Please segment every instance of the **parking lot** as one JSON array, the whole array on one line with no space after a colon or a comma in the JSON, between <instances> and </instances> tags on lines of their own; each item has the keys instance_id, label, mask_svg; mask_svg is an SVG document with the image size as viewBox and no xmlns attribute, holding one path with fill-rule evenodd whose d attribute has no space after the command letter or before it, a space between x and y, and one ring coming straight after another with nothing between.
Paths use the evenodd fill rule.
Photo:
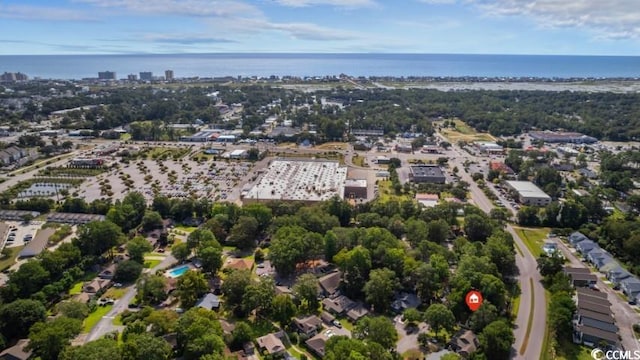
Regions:
<instances>
[{"instance_id":1,"label":"parking lot","mask_svg":"<svg viewBox=\"0 0 640 360\"><path fill-rule=\"evenodd\" d=\"M7 239L5 247L15 247L24 246L25 244L24 238L28 235L35 236L36 233L40 228L43 222L33 221L28 224L16 221L5 221L6 224L10 226L10 228L15 229L14 231L10 231L8 236L10 237L14 234L13 239L15 240L11 241ZM3 241L6 239L2 239Z\"/></svg>"}]
</instances>

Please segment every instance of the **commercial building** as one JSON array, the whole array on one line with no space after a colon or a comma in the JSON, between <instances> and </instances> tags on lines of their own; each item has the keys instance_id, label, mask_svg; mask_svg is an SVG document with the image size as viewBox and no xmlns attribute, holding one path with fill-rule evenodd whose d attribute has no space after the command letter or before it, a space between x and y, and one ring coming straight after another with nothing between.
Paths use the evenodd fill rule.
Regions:
<instances>
[{"instance_id":1,"label":"commercial building","mask_svg":"<svg viewBox=\"0 0 640 360\"><path fill-rule=\"evenodd\" d=\"M28 242L24 249L23 248L17 257L22 258L34 257L38 255L46 248L49 238L55 233L56 229L48 227L50 228L45 228L38 231L35 236L32 240Z\"/></svg>"},{"instance_id":2,"label":"commercial building","mask_svg":"<svg viewBox=\"0 0 640 360\"><path fill-rule=\"evenodd\" d=\"M566 132L544 131L533 131L529 133L529 135L533 141L543 141L547 143L564 143L587 144L596 143L598 139L576 132Z\"/></svg>"},{"instance_id":3,"label":"commercial building","mask_svg":"<svg viewBox=\"0 0 640 360\"><path fill-rule=\"evenodd\" d=\"M488 154L503 154L504 150L503 147L494 142L475 142L474 144L477 149L483 153Z\"/></svg>"},{"instance_id":4,"label":"commercial building","mask_svg":"<svg viewBox=\"0 0 640 360\"><path fill-rule=\"evenodd\" d=\"M244 198L244 202L279 200L313 202L327 200L336 195L343 199L344 189L347 173L347 168L339 165L338 161L314 161L292 160L274 160L258 181L247 193Z\"/></svg>"},{"instance_id":5,"label":"commercial building","mask_svg":"<svg viewBox=\"0 0 640 360\"><path fill-rule=\"evenodd\" d=\"M74 213L50 213L47 217L47 222L63 223L76 225L81 224L86 224L93 221L103 221L107 218L103 215L96 214Z\"/></svg>"},{"instance_id":6,"label":"commercial building","mask_svg":"<svg viewBox=\"0 0 640 360\"><path fill-rule=\"evenodd\" d=\"M408 143L404 142L402 143L398 143L395 148L395 149L397 152L410 153L413 151L413 147L412 147L411 143Z\"/></svg>"},{"instance_id":7,"label":"commercial building","mask_svg":"<svg viewBox=\"0 0 640 360\"><path fill-rule=\"evenodd\" d=\"M438 203L439 199L439 195L437 194L420 193L416 193L415 198L418 203L426 207L435 207Z\"/></svg>"},{"instance_id":8,"label":"commercial building","mask_svg":"<svg viewBox=\"0 0 640 360\"><path fill-rule=\"evenodd\" d=\"M138 80L138 76L135 74L128 74L127 76L127 80L130 81L136 81Z\"/></svg>"},{"instance_id":9,"label":"commercial building","mask_svg":"<svg viewBox=\"0 0 640 360\"><path fill-rule=\"evenodd\" d=\"M140 72L139 75L140 80L143 81L149 81L153 80L153 73L151 72Z\"/></svg>"},{"instance_id":10,"label":"commercial building","mask_svg":"<svg viewBox=\"0 0 640 360\"><path fill-rule=\"evenodd\" d=\"M232 159L246 159L248 156L248 151L243 149L236 149L229 153L229 158Z\"/></svg>"},{"instance_id":11,"label":"commercial building","mask_svg":"<svg viewBox=\"0 0 640 360\"><path fill-rule=\"evenodd\" d=\"M25 74L18 72L17 73L11 72L4 72L0 77L0 81L4 82L8 82L27 81L29 77Z\"/></svg>"},{"instance_id":12,"label":"commercial building","mask_svg":"<svg viewBox=\"0 0 640 360\"><path fill-rule=\"evenodd\" d=\"M352 129L350 133L354 136L383 136L384 134L384 130L382 129Z\"/></svg>"},{"instance_id":13,"label":"commercial building","mask_svg":"<svg viewBox=\"0 0 640 360\"><path fill-rule=\"evenodd\" d=\"M180 137L180 141L195 142L204 142L215 141L216 139L219 135L220 134L216 131L206 130L208 131L201 131L189 136L184 136Z\"/></svg>"},{"instance_id":14,"label":"commercial building","mask_svg":"<svg viewBox=\"0 0 640 360\"><path fill-rule=\"evenodd\" d=\"M68 166L68 167L79 168L99 168L105 165L105 160L100 158L74 158L69 161Z\"/></svg>"},{"instance_id":15,"label":"commercial building","mask_svg":"<svg viewBox=\"0 0 640 360\"><path fill-rule=\"evenodd\" d=\"M410 171L409 176L410 180L416 183L433 183L444 184L446 180L445 176L440 167L436 165L414 165L410 167Z\"/></svg>"},{"instance_id":16,"label":"commercial building","mask_svg":"<svg viewBox=\"0 0 640 360\"><path fill-rule=\"evenodd\" d=\"M552 201L551 197L530 181L505 181L505 183L511 190L515 191L518 195L518 199L521 204L527 205L540 206L544 206L548 205Z\"/></svg>"},{"instance_id":17,"label":"commercial building","mask_svg":"<svg viewBox=\"0 0 640 360\"><path fill-rule=\"evenodd\" d=\"M174 74L173 70L165 70L165 79L166 81L170 81L174 80Z\"/></svg>"},{"instance_id":18,"label":"commercial building","mask_svg":"<svg viewBox=\"0 0 640 360\"><path fill-rule=\"evenodd\" d=\"M367 181L364 179L348 179L345 181L344 192L344 198L352 198L356 199L358 198L363 199L367 199Z\"/></svg>"},{"instance_id":19,"label":"commercial building","mask_svg":"<svg viewBox=\"0 0 640 360\"><path fill-rule=\"evenodd\" d=\"M116 72L112 71L101 71L103 72L98 72L98 79L101 80L116 80Z\"/></svg>"}]
</instances>

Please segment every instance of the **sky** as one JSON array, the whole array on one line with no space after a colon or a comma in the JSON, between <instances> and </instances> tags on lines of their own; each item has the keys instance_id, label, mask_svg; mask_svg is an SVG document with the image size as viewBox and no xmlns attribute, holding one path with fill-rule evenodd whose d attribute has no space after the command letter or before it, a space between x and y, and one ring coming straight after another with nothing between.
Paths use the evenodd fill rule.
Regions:
<instances>
[{"instance_id":1,"label":"sky","mask_svg":"<svg viewBox=\"0 0 640 360\"><path fill-rule=\"evenodd\" d=\"M252 52L295 53L435 53L460 54L631 55L640 55L640 0L251 0L0 0L0 55L39 54L219 53Z\"/></svg>"}]
</instances>

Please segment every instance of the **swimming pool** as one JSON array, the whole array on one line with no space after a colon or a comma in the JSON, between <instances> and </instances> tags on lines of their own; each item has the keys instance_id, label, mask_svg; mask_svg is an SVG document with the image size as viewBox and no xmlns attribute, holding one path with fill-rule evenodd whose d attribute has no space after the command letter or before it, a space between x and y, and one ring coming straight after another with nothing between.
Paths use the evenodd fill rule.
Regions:
<instances>
[{"instance_id":1,"label":"swimming pool","mask_svg":"<svg viewBox=\"0 0 640 360\"><path fill-rule=\"evenodd\" d=\"M176 278L181 276L185 273L190 269L190 266L188 265L183 265L172 269L167 271L168 276L172 278Z\"/></svg>"}]
</instances>

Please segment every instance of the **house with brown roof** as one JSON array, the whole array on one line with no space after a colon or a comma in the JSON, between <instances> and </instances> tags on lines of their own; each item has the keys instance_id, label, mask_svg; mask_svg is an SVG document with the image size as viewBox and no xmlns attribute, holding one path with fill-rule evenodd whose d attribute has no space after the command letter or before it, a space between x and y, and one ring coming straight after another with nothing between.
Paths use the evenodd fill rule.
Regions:
<instances>
[{"instance_id":1,"label":"house with brown roof","mask_svg":"<svg viewBox=\"0 0 640 360\"><path fill-rule=\"evenodd\" d=\"M325 297L331 297L337 294L342 280L342 272L338 271L326 275L318 279L321 295Z\"/></svg>"},{"instance_id":2,"label":"house with brown roof","mask_svg":"<svg viewBox=\"0 0 640 360\"><path fill-rule=\"evenodd\" d=\"M313 315L302 318L294 318L292 322L293 325L296 329L298 333L303 334L309 337L313 336L317 334L318 330L322 328L322 321L318 316Z\"/></svg>"},{"instance_id":3,"label":"house with brown roof","mask_svg":"<svg viewBox=\"0 0 640 360\"><path fill-rule=\"evenodd\" d=\"M114 278L116 268L116 264L112 263L101 271L98 275L99 278L104 279L110 280Z\"/></svg>"},{"instance_id":4,"label":"house with brown roof","mask_svg":"<svg viewBox=\"0 0 640 360\"><path fill-rule=\"evenodd\" d=\"M250 270L252 269L254 265L254 261L249 259L235 258L230 258L226 260L224 266L223 264L223 269L236 270Z\"/></svg>"},{"instance_id":5,"label":"house with brown roof","mask_svg":"<svg viewBox=\"0 0 640 360\"><path fill-rule=\"evenodd\" d=\"M0 354L0 360L26 360L31 358L32 351L26 349L29 343L29 339L21 339L15 345L4 350Z\"/></svg>"},{"instance_id":6,"label":"house with brown roof","mask_svg":"<svg viewBox=\"0 0 640 360\"><path fill-rule=\"evenodd\" d=\"M330 313L338 316L345 315L347 311L351 309L355 306L355 302L343 295L333 298L326 298L322 300L322 304L324 309Z\"/></svg>"},{"instance_id":7,"label":"house with brown roof","mask_svg":"<svg viewBox=\"0 0 640 360\"><path fill-rule=\"evenodd\" d=\"M97 277L95 278L89 282L84 284L83 287L83 291L87 293L93 294L98 292L101 290L109 288L111 284L111 280L101 279Z\"/></svg>"},{"instance_id":8,"label":"house with brown roof","mask_svg":"<svg viewBox=\"0 0 640 360\"><path fill-rule=\"evenodd\" d=\"M369 310L361 303L357 303L357 304L347 311L346 315L352 322L356 322L363 317L369 314Z\"/></svg>"},{"instance_id":9,"label":"house with brown roof","mask_svg":"<svg viewBox=\"0 0 640 360\"><path fill-rule=\"evenodd\" d=\"M261 353L269 355L274 355L283 354L286 350L286 349L280 338L273 333L271 333L264 336L257 338L256 341L259 349Z\"/></svg>"},{"instance_id":10,"label":"house with brown roof","mask_svg":"<svg viewBox=\"0 0 640 360\"><path fill-rule=\"evenodd\" d=\"M325 349L326 343L328 339L325 335L321 334L319 334L314 337L310 339L308 339L305 343L308 348L314 353L322 358L325 354Z\"/></svg>"},{"instance_id":11,"label":"house with brown roof","mask_svg":"<svg viewBox=\"0 0 640 360\"><path fill-rule=\"evenodd\" d=\"M331 325L335 319L335 316L326 311L323 311L320 315L321 320L326 324Z\"/></svg>"},{"instance_id":12,"label":"house with brown roof","mask_svg":"<svg viewBox=\"0 0 640 360\"><path fill-rule=\"evenodd\" d=\"M465 358L469 357L471 354L477 350L479 346L479 342L475 334L471 330L461 329L453 336L449 345L451 349L457 353L461 356Z\"/></svg>"}]
</instances>

